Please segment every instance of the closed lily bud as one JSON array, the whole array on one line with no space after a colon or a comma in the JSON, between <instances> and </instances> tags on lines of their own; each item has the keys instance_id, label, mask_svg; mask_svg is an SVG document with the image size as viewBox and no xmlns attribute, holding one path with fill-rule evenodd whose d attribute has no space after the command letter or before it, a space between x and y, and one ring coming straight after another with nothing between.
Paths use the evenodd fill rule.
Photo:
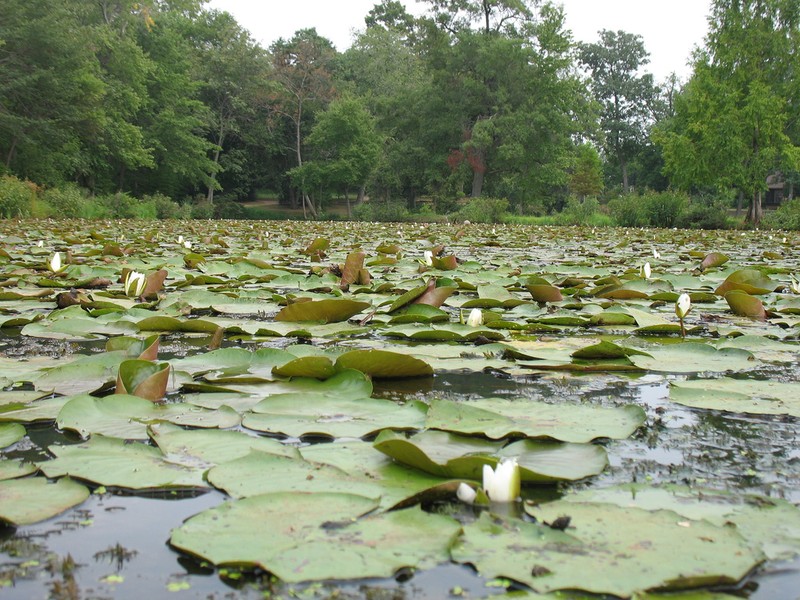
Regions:
<instances>
[{"instance_id":1,"label":"closed lily bud","mask_svg":"<svg viewBox=\"0 0 800 600\"><path fill-rule=\"evenodd\" d=\"M679 296L679 297L676 303L675 310L676 315L681 319L682 319L687 315L691 308L691 300L688 294L684 293Z\"/></svg>"},{"instance_id":2,"label":"closed lily bud","mask_svg":"<svg viewBox=\"0 0 800 600\"><path fill-rule=\"evenodd\" d=\"M144 273L140 273L134 270L128 272L124 284L124 290L126 295L130 297L140 297L144 291L146 283L146 278Z\"/></svg>"},{"instance_id":3,"label":"closed lily bud","mask_svg":"<svg viewBox=\"0 0 800 600\"><path fill-rule=\"evenodd\" d=\"M432 266L432 261L433 255L432 251L428 250L425 250L423 254L423 258L425 265L430 266Z\"/></svg>"},{"instance_id":4,"label":"closed lily bud","mask_svg":"<svg viewBox=\"0 0 800 600\"><path fill-rule=\"evenodd\" d=\"M494 470L488 465L483 465L483 486L484 490L491 501L506 503L516 501L520 494L521 484L519 468L516 458L503 459Z\"/></svg>"},{"instance_id":5,"label":"closed lily bud","mask_svg":"<svg viewBox=\"0 0 800 600\"><path fill-rule=\"evenodd\" d=\"M651 275L651 268L649 262L647 262L641 267L640 272L641 277L645 279L649 279Z\"/></svg>"},{"instance_id":6,"label":"closed lily bud","mask_svg":"<svg viewBox=\"0 0 800 600\"><path fill-rule=\"evenodd\" d=\"M483 315L481 310L475 307L470 313L467 319L466 324L471 327L480 327L483 323Z\"/></svg>"},{"instance_id":7,"label":"closed lily bud","mask_svg":"<svg viewBox=\"0 0 800 600\"><path fill-rule=\"evenodd\" d=\"M473 504L476 498L477 494L475 490L470 486L462 482L460 483L456 493L458 499L466 504Z\"/></svg>"},{"instance_id":8,"label":"closed lily bud","mask_svg":"<svg viewBox=\"0 0 800 600\"><path fill-rule=\"evenodd\" d=\"M49 265L50 270L54 273L61 271L63 267L60 252L55 252L53 256L52 256L50 260Z\"/></svg>"}]
</instances>

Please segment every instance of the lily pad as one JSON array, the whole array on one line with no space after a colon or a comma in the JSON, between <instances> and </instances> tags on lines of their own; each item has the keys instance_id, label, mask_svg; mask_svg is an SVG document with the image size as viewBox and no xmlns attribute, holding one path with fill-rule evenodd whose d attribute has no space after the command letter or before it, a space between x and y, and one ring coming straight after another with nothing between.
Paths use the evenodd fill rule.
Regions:
<instances>
[{"instance_id":1,"label":"lily pad","mask_svg":"<svg viewBox=\"0 0 800 600\"><path fill-rule=\"evenodd\" d=\"M528 523L483 513L478 521L465 527L463 536L450 552L454 560L472 564L483 577L504 577L524 583L538 592L574 590L625 597L653 588L674 589L719 584L735 584L764 559L763 555L752 550L733 528L716 526L703 521L690 521L671 511L653 512L604 504L555 502L527 509L539 522ZM567 531L557 531L542 524L569 515L571 524Z\"/></svg>"},{"instance_id":2,"label":"lily pad","mask_svg":"<svg viewBox=\"0 0 800 600\"><path fill-rule=\"evenodd\" d=\"M625 439L644 423L646 417L644 412L639 406L629 405L618 408L610 408L580 405L549 404L528 400L513 400L493 398L472 402L457 402L446 400L433 400L425 422L428 428L467 434L481 434L493 439L500 439L514 435L523 435L533 438L541 438L574 443L586 443L599 438Z\"/></svg>"},{"instance_id":3,"label":"lily pad","mask_svg":"<svg viewBox=\"0 0 800 600\"><path fill-rule=\"evenodd\" d=\"M60 479L54 482L48 482L45 478L39 477L16 479L0 483L0 519L15 525L28 525L49 519L81 503L88 498L90 492L86 487L68 478Z\"/></svg>"},{"instance_id":4,"label":"lily pad","mask_svg":"<svg viewBox=\"0 0 800 600\"><path fill-rule=\"evenodd\" d=\"M296 302L285 307L275 316L275 321L301 322L308 321L327 323L332 323L344 321L368 308L371 304L347 299L328 299L326 300L314 300L302 302Z\"/></svg>"},{"instance_id":5,"label":"lily pad","mask_svg":"<svg viewBox=\"0 0 800 600\"><path fill-rule=\"evenodd\" d=\"M376 379L386 379L424 377L433 376L433 369L424 361L405 354L384 350L354 350L340 355L336 361L336 369L354 369Z\"/></svg>"},{"instance_id":6,"label":"lily pad","mask_svg":"<svg viewBox=\"0 0 800 600\"><path fill-rule=\"evenodd\" d=\"M317 493L313 494L266 494L228 503L195 516L173 532L170 541L172 545L218 565L261 567L287 583L332 579L342 580L393 576L401 567L426 568L447 560L449 545L461 529L457 522L447 517L425 513L418 509L409 509L359 519L375 507L373 500L350 494Z\"/></svg>"},{"instance_id":7,"label":"lily pad","mask_svg":"<svg viewBox=\"0 0 800 600\"><path fill-rule=\"evenodd\" d=\"M60 477L66 475L104 486L140 490L202 488L208 487L202 477L204 469L167 460L159 449L137 442L128 442L122 439L93 436L89 441L76 445L62 446L54 445L49 447L50 452L55 455L54 459L39 463L40 469L49 477Z\"/></svg>"},{"instance_id":8,"label":"lily pad","mask_svg":"<svg viewBox=\"0 0 800 600\"><path fill-rule=\"evenodd\" d=\"M788 415L800 417L800 399L797 392L797 384L757 380L746 380L727 378L674 381L670 387L670 400L686 406L738 413Z\"/></svg>"},{"instance_id":9,"label":"lily pad","mask_svg":"<svg viewBox=\"0 0 800 600\"><path fill-rule=\"evenodd\" d=\"M0 426L0 449L8 447L24 438L26 431L23 425L16 423L2 423Z\"/></svg>"},{"instance_id":10,"label":"lily pad","mask_svg":"<svg viewBox=\"0 0 800 600\"><path fill-rule=\"evenodd\" d=\"M646 355L635 355L628 357L635 365L643 369L660 372L683 373L741 371L752 369L758 366L758 362L751 352L743 349L733 348L717 349L707 344L692 342L687 342L648 348Z\"/></svg>"},{"instance_id":11,"label":"lily pad","mask_svg":"<svg viewBox=\"0 0 800 600\"><path fill-rule=\"evenodd\" d=\"M607 464L606 452L600 447L587 444L563 444L529 440L518 442L502 448L502 443L461 436L441 431L429 430L407 438L392 431L383 431L374 442L375 448L399 462L442 477L481 480L483 465L496 466L502 457L516 457L520 466L521 480L528 483L550 483L565 480L575 480L597 474L603 470Z\"/></svg>"}]
</instances>

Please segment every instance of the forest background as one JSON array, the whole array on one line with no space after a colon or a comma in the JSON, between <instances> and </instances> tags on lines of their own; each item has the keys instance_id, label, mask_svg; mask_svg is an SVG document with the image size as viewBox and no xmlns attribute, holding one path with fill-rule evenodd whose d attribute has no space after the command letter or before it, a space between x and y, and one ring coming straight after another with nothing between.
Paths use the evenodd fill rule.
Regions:
<instances>
[{"instance_id":1,"label":"forest background","mask_svg":"<svg viewBox=\"0 0 800 600\"><path fill-rule=\"evenodd\" d=\"M712 0L705 43L695 51L688 82L673 75L657 82L647 70L649 56L640 35L603 29L594 43L575 43L559 4L526 0L422 0L428 10L417 18L395 0L384 0L370 10L351 47L342 53L313 29L304 29L263 49L230 14L208 9L202 0L0 0L0 217L265 218L286 216L380 220L439 220L673 227L765 226L800 229L800 200L794 198L800 163L800 8L798 0Z\"/></svg>"}]
</instances>

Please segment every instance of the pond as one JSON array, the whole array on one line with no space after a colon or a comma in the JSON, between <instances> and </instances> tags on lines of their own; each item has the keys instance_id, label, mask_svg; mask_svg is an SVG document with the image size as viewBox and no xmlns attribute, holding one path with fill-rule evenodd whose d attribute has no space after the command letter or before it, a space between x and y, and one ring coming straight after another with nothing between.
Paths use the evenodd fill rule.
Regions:
<instances>
[{"instance_id":1,"label":"pond","mask_svg":"<svg viewBox=\"0 0 800 600\"><path fill-rule=\"evenodd\" d=\"M795 599L800 588L800 371L798 367L800 240L798 234L409 224L190 222L51 222L2 223L4 245L0 253L0 443L0 581L4 598L188 597L429 598L458 597L645 597ZM484 504L482 470L515 457L523 482L520 502ZM479 493L475 505L461 502L456 492L462 482ZM686 292L692 307L682 320L676 315L676 301ZM146 275L141 289L131 290L129 270Z\"/></svg>"}]
</instances>

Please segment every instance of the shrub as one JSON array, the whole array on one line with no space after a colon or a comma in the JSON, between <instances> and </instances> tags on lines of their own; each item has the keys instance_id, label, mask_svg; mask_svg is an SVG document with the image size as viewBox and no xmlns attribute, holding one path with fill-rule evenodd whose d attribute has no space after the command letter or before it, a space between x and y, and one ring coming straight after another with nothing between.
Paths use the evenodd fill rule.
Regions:
<instances>
[{"instance_id":1,"label":"shrub","mask_svg":"<svg viewBox=\"0 0 800 600\"><path fill-rule=\"evenodd\" d=\"M454 216L457 219L463 221L468 220L475 223L498 223L502 222L503 218L509 207L509 200L502 198L479 197L471 200L458 211Z\"/></svg>"},{"instance_id":2,"label":"shrub","mask_svg":"<svg viewBox=\"0 0 800 600\"><path fill-rule=\"evenodd\" d=\"M608 206L611 216L615 224L622 227L642 227L648 225L648 219L647 212L640 196L630 194L618 197L609 201Z\"/></svg>"},{"instance_id":3,"label":"shrub","mask_svg":"<svg viewBox=\"0 0 800 600\"><path fill-rule=\"evenodd\" d=\"M800 198L796 198L783 202L776 210L766 212L762 221L762 226L769 228L800 230Z\"/></svg>"},{"instance_id":4,"label":"shrub","mask_svg":"<svg viewBox=\"0 0 800 600\"><path fill-rule=\"evenodd\" d=\"M192 219L213 219L215 210L214 204L205 200L202 200L191 205L191 215Z\"/></svg>"},{"instance_id":5,"label":"shrub","mask_svg":"<svg viewBox=\"0 0 800 600\"><path fill-rule=\"evenodd\" d=\"M365 202L353 208L352 212L354 220L365 221L394 222L399 222L412 220L411 216L403 201L394 200L384 201L371 201Z\"/></svg>"},{"instance_id":6,"label":"shrub","mask_svg":"<svg viewBox=\"0 0 800 600\"><path fill-rule=\"evenodd\" d=\"M688 205L688 195L678 192L667 191L663 192L646 192L642 197L647 214L648 219L648 223L651 227L666 228L670 228L675 227L679 224Z\"/></svg>"},{"instance_id":7,"label":"shrub","mask_svg":"<svg viewBox=\"0 0 800 600\"><path fill-rule=\"evenodd\" d=\"M14 176L6 175L0 178L0 218L12 218L30 216L32 208L37 199L38 189L36 185L28 181L23 181Z\"/></svg>"},{"instance_id":8,"label":"shrub","mask_svg":"<svg viewBox=\"0 0 800 600\"><path fill-rule=\"evenodd\" d=\"M51 209L52 212L60 217L79 218L87 216L87 210L89 202L84 191L75 184L68 183L56 188L51 188L44 191L41 197Z\"/></svg>"},{"instance_id":9,"label":"shrub","mask_svg":"<svg viewBox=\"0 0 800 600\"><path fill-rule=\"evenodd\" d=\"M718 196L699 196L692 199L683 214L678 226L684 228L709 230L714 229L726 229L731 228L731 221L728 215L728 209L731 201L727 198Z\"/></svg>"},{"instance_id":10,"label":"shrub","mask_svg":"<svg viewBox=\"0 0 800 600\"><path fill-rule=\"evenodd\" d=\"M239 203L225 199L221 199L216 201L213 208L213 217L219 219L246 219L248 215L247 209Z\"/></svg>"},{"instance_id":11,"label":"shrub","mask_svg":"<svg viewBox=\"0 0 800 600\"><path fill-rule=\"evenodd\" d=\"M581 200L571 195L567 200L563 209L556 217L556 222L560 225L587 225L599 212L599 202L594 198L588 198Z\"/></svg>"},{"instance_id":12,"label":"shrub","mask_svg":"<svg viewBox=\"0 0 800 600\"><path fill-rule=\"evenodd\" d=\"M184 219L189 218L191 214L190 209L184 209L184 207L167 196L160 193L154 193L156 194L143 196L142 201L146 203L151 203L155 208L156 218L161 219Z\"/></svg>"}]
</instances>

